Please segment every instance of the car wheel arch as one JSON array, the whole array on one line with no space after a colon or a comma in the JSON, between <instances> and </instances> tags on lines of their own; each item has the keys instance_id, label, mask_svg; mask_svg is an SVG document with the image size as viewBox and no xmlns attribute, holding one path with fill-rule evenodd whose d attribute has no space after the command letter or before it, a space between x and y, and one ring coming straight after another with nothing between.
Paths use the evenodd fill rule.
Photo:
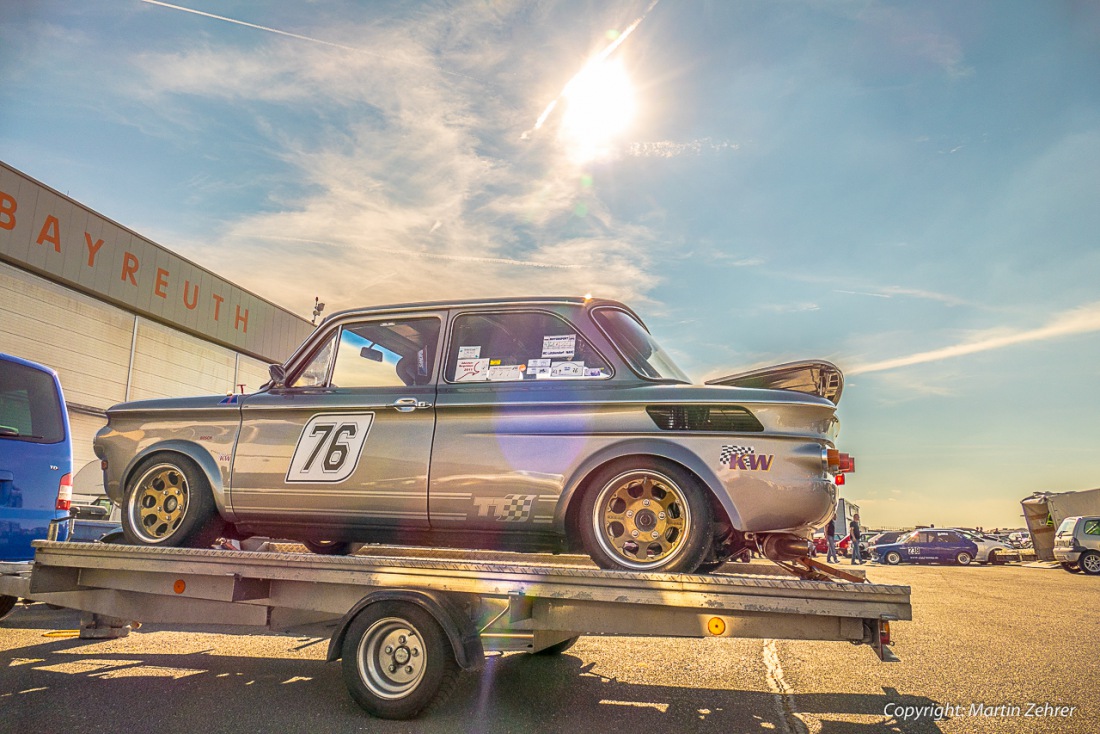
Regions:
<instances>
[{"instance_id":1,"label":"car wheel arch","mask_svg":"<svg viewBox=\"0 0 1100 734\"><path fill-rule=\"evenodd\" d=\"M227 505L222 474L213 457L202 446L188 441L172 440L154 444L137 453L130 461L121 475L119 485L123 494L138 467L149 457L163 454L166 458L173 455L182 456L194 462L204 474L209 484L218 512L228 520L232 521Z\"/></svg>"},{"instance_id":2,"label":"car wheel arch","mask_svg":"<svg viewBox=\"0 0 1100 734\"><path fill-rule=\"evenodd\" d=\"M556 526L565 533L571 547L579 547L578 518L583 498L590 485L591 479L608 466L620 463L627 466L631 461L656 459L669 462L692 475L706 490L716 521L727 520L735 529L740 527L740 515L730 499L722 493L715 492L713 487L721 485L716 476L692 453L680 447L661 442L627 441L608 448L591 457L574 472L560 498L555 519Z\"/></svg>"}]
</instances>

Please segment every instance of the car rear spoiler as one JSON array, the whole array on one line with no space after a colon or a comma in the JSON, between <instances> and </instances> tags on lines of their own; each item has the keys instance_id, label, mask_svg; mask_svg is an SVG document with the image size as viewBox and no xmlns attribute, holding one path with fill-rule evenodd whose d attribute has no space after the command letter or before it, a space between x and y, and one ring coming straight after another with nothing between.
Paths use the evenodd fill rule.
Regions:
<instances>
[{"instance_id":1,"label":"car rear spoiler","mask_svg":"<svg viewBox=\"0 0 1100 734\"><path fill-rule=\"evenodd\" d=\"M841 370L832 363L821 360L809 360L782 364L758 369L709 380L704 384L754 388L791 390L826 398L835 404L839 403L843 388L844 379Z\"/></svg>"}]
</instances>

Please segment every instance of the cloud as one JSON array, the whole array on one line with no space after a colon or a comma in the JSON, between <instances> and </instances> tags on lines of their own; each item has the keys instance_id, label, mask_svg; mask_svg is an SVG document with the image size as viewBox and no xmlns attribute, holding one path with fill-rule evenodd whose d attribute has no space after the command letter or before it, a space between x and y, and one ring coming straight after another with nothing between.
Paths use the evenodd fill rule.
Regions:
<instances>
[{"instance_id":1,"label":"cloud","mask_svg":"<svg viewBox=\"0 0 1100 734\"><path fill-rule=\"evenodd\" d=\"M971 302L956 296L923 289L909 288L893 285L895 286L886 286L877 290L867 290L861 291L834 289L835 293L883 298L891 298L895 296L902 296L939 302L951 306L976 305Z\"/></svg>"},{"instance_id":2,"label":"cloud","mask_svg":"<svg viewBox=\"0 0 1100 734\"><path fill-rule=\"evenodd\" d=\"M963 342L938 349L885 360L857 365L845 371L849 376L897 369L914 365L941 361L1027 343L1045 341L1100 331L1100 300L1057 314L1045 325L1036 329L1020 330L997 329L985 332Z\"/></svg>"}]
</instances>

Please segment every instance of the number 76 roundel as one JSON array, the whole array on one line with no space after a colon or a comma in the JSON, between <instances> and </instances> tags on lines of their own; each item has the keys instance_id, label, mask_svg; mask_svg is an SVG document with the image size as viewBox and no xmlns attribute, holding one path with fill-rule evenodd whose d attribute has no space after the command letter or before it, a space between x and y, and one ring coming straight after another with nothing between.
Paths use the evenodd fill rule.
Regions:
<instances>
[{"instance_id":1,"label":"number 76 roundel","mask_svg":"<svg viewBox=\"0 0 1100 734\"><path fill-rule=\"evenodd\" d=\"M286 477L286 482L335 483L344 481L353 473L359 461L363 447L373 421L374 413L315 414L306 424L297 442Z\"/></svg>"}]
</instances>

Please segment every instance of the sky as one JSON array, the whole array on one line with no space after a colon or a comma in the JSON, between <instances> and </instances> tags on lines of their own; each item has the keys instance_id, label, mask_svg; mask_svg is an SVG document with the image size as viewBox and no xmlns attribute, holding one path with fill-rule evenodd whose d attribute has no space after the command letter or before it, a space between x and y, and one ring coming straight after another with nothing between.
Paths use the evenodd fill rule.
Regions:
<instances>
[{"instance_id":1,"label":"sky","mask_svg":"<svg viewBox=\"0 0 1100 734\"><path fill-rule=\"evenodd\" d=\"M291 2L100 0L94 3L4 1L0 32L0 159L102 214L308 319L316 296L332 311L358 306L465 297L590 294L631 304L684 369L697 380L795 359L827 358L846 372L838 447L855 455L858 468L842 489L870 527L943 526L1023 527L1019 500L1033 493L1100 487L1100 4L1085 2L806 0L451 0L447 2Z\"/></svg>"}]
</instances>

